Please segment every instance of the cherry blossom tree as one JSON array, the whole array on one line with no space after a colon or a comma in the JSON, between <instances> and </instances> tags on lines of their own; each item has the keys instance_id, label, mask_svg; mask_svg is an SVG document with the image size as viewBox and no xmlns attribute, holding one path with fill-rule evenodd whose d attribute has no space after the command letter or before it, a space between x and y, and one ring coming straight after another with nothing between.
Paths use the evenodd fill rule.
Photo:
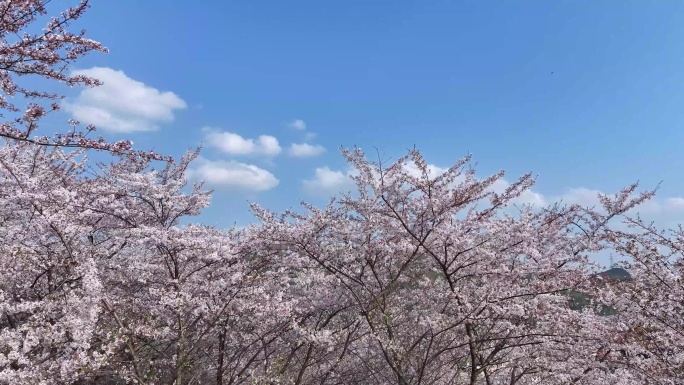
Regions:
<instances>
[{"instance_id":1,"label":"cherry blossom tree","mask_svg":"<svg viewBox=\"0 0 684 385\"><path fill-rule=\"evenodd\" d=\"M146 164L127 159L113 165L91 182L94 201L85 207L100 215L96 222L104 227L93 237L120 247L117 253L101 263L107 299L103 303L109 324L126 343L125 355L120 362L111 364L112 368L140 384L157 383L207 383L209 378L220 384L225 376L232 382L249 377L251 371L268 355L269 343L284 328L288 327L290 304L280 298L278 290L270 285L272 273L265 269L268 259L251 259L237 248L234 233L194 224L179 225L183 217L196 214L209 203L209 194L196 184L190 194L182 193L186 183L185 174L189 163L198 154L194 153L185 157L176 165L169 164L164 170L144 172Z\"/></svg>"},{"instance_id":2,"label":"cherry blossom tree","mask_svg":"<svg viewBox=\"0 0 684 385\"><path fill-rule=\"evenodd\" d=\"M369 161L359 149L344 154L356 170L357 195L348 194L321 209L305 204L309 215L288 211L280 217L256 205L253 210L263 223L250 242L271 253L278 251L285 262L296 267L337 299L358 314L355 335L345 346L347 362L373 383L421 384L425 383L512 384L590 382L608 372L594 357L600 343L587 332L597 320L595 314L572 312L562 290L587 288L591 271L586 254L604 249L603 231L609 221L652 196L651 192L634 196L635 184L611 198L603 197L604 214L575 205L567 207L555 206L538 211L526 205L514 216L503 209L533 185L532 176L526 175L499 194L491 189L504 173L477 180L474 170L466 168L469 158L462 159L443 174L434 176L417 150L387 167ZM309 333L324 335L318 323ZM327 334L332 335L339 331L332 327Z\"/></svg>"},{"instance_id":3,"label":"cherry blossom tree","mask_svg":"<svg viewBox=\"0 0 684 385\"><path fill-rule=\"evenodd\" d=\"M283 297L284 290L279 283L279 271L269 268L270 258L251 258L236 233L180 221L197 213L209 204L209 193L198 184L186 191L186 167L198 153L190 153L175 164L168 163L161 171L150 166L149 159L125 157L108 165L92 166L84 156L88 150L66 152L28 142L10 142L0 149L0 202L3 230L0 239L0 291L2 320L0 324L0 384L30 384L107 383L121 381L140 384L243 383L267 372L283 333L291 329L293 301Z\"/></svg>"},{"instance_id":4,"label":"cherry blossom tree","mask_svg":"<svg viewBox=\"0 0 684 385\"><path fill-rule=\"evenodd\" d=\"M119 381L142 384L243 383L311 384L316 383L467 383L471 384L622 383L636 366L617 366L601 351L606 348L601 331L611 338L620 336L594 313L571 311L563 291L596 288L586 253L603 249L606 241L627 240L627 236L606 228L608 221L649 197L650 192L634 197L635 185L604 201L603 213L576 206L535 209L524 205L512 214L505 207L533 184L528 174L501 193L491 189L502 174L478 180L464 158L442 175L433 176L417 151L387 167L369 162L359 150L345 154L358 171L356 196L349 194L321 209L306 204L308 215L287 212L280 217L255 205L254 212L263 223L238 233L180 221L208 207L210 194L198 184L187 190L186 170L197 153L191 153L158 171L148 159L124 157L110 164L90 165L84 149L69 152L25 142L9 142L0 149L1 264L0 383L109 383Z\"/></svg>"},{"instance_id":5,"label":"cherry blossom tree","mask_svg":"<svg viewBox=\"0 0 684 385\"><path fill-rule=\"evenodd\" d=\"M529 173L499 192L503 172L479 179L465 157L437 176L415 149L392 164L371 161L358 149L342 152L355 171L356 190L333 200L323 209L303 202L305 214L289 210L280 216L256 204L252 210L261 223L240 231L220 229L189 221L209 206L211 194L199 183L188 186L187 169L199 152L189 152L177 162L154 163L169 157L133 150L129 141L113 142L90 137L95 128L71 121L69 130L49 136L39 133L41 118L58 108L61 95L25 87L21 80L27 76L69 85L98 86L97 79L69 75L69 66L91 51L107 52L102 45L68 29L90 7L87 0L53 18L47 18L49 0L0 0L0 136L6 140L0 151L0 385L223 384L488 384L681 384L684 346L682 266L683 228L666 233L638 219L626 219L631 230L613 229L611 222L654 195L653 191L637 194L634 184L611 196L600 195L600 208L556 204L545 208L514 204L535 184ZM599 276L588 255L610 249L629 258L630 280L614 282ZM568 292L592 295L595 307L573 311ZM87 159L94 149L112 153L112 163L95 164ZM47 27L34 32L43 17ZM610 305L615 312L600 311Z\"/></svg>"},{"instance_id":6,"label":"cherry blossom tree","mask_svg":"<svg viewBox=\"0 0 684 385\"><path fill-rule=\"evenodd\" d=\"M605 283L600 300L616 309L611 326L606 333L615 366L626 368L643 383L656 384L679 384L684 374L684 290L682 278L684 263L684 229L680 226L676 229L667 231L658 229L653 223L646 222L638 217L625 218L626 230L611 229L609 238L617 254L629 260L622 265L631 275L631 279Z\"/></svg>"},{"instance_id":7,"label":"cherry blossom tree","mask_svg":"<svg viewBox=\"0 0 684 385\"><path fill-rule=\"evenodd\" d=\"M98 80L87 76L70 74L70 66L79 59L92 52L108 52L101 43L85 37L85 31L73 32L69 30L71 24L81 18L90 6L89 0L83 0L55 16L48 17L50 0L1 0L0 5L0 91L0 118L5 120L0 122L0 137L34 143L39 145L96 149L114 153L157 159L170 159L154 152L133 150L131 142L126 140L114 142L92 135L96 128L91 125L79 130L80 122L69 120L69 129L50 133L39 133L40 122L48 113L60 110L58 100L64 98L62 94L24 86L23 78L41 79L69 86L96 86L102 83ZM36 23L45 21L43 29L37 29Z\"/></svg>"},{"instance_id":8,"label":"cherry blossom tree","mask_svg":"<svg viewBox=\"0 0 684 385\"><path fill-rule=\"evenodd\" d=\"M108 254L108 250L90 243L85 235L90 233L86 214L72 203L83 198L79 195L78 180L86 164L76 159L83 151L65 153L58 149L51 150L25 142L4 145L0 150L0 250L0 315L0 384L69 383L75 381L83 371L95 370L111 355L116 344L105 342L93 347L92 343L98 328L102 287L97 261Z\"/></svg>"},{"instance_id":9,"label":"cherry blossom tree","mask_svg":"<svg viewBox=\"0 0 684 385\"><path fill-rule=\"evenodd\" d=\"M49 20L41 33L32 33L34 24L48 14L48 1L0 1L0 74L2 78L0 106L5 112L0 135L8 140L0 150L0 204L2 211L0 310L0 384L69 383L123 381L143 384L164 382L185 383L214 381L244 382L270 354L268 340L274 341L281 331L290 327L290 303L281 299L269 285L275 272L264 268L264 260L245 258L233 240L237 234L199 225L180 225L181 218L196 214L209 203L209 194L198 186L185 194L187 164L197 155L192 154L158 172L149 161L166 158L154 153L133 151L128 141L112 143L100 138L88 138L94 127L77 132L78 122L71 122L71 130L51 137L37 134L40 119L51 111L58 111L61 95L23 87L20 78L32 76L70 85L98 86L97 79L68 75L69 65L92 51L107 52L102 45L68 29L70 23L80 18L89 6L87 0ZM109 165L94 166L86 159L87 149L105 150L123 157ZM24 113L10 98L28 102ZM40 100L51 103L49 107L39 105ZM70 147L77 148L69 153L62 149Z\"/></svg>"}]
</instances>

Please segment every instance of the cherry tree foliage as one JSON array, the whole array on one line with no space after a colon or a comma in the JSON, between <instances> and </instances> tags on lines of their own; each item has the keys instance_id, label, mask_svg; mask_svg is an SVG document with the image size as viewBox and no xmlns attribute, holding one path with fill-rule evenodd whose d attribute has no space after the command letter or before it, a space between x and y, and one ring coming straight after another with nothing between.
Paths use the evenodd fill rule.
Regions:
<instances>
[{"instance_id":1,"label":"cherry tree foliage","mask_svg":"<svg viewBox=\"0 0 684 385\"><path fill-rule=\"evenodd\" d=\"M356 312L355 334L345 346L343 359L363 373L370 383L420 384L425 383L512 384L592 382L609 371L602 361L594 358L600 342L586 333L597 320L593 315L571 311L563 291L588 289L590 272L587 253L605 249L604 232L607 222L649 198L652 192L634 196L635 184L612 198L604 197L603 213L575 205L538 210L524 205L514 215L503 210L534 183L528 174L498 195L491 189L504 173L477 180L473 169L466 169L469 158L461 159L444 174L432 177L426 163L417 150L387 167L369 161L359 149L344 154L356 170L357 195L349 194L321 209L305 204L308 215L289 211L280 217L256 205L254 211L263 224L250 243L281 254L284 261L299 268L311 280L315 271L327 293ZM323 335L322 326L333 336L341 330L318 323L309 326L310 333ZM340 318L350 311L338 312Z\"/></svg>"},{"instance_id":2,"label":"cherry tree foliage","mask_svg":"<svg viewBox=\"0 0 684 385\"><path fill-rule=\"evenodd\" d=\"M684 377L683 266L684 230L663 231L627 213L654 195L654 191L639 192L634 184L611 196L601 194L599 207L555 204L545 208L516 203L535 183L529 173L499 192L503 171L481 179L465 157L437 176L416 149L392 163L370 161L360 149L342 151L354 171L355 190L331 200L324 208L303 202L303 211L288 210L279 214L253 203L252 208L258 223L242 230L222 229L190 221L210 205L211 192L198 183L190 185L185 174L199 151L189 152L175 162L163 155L134 150L129 141L115 142L89 137L94 127L78 131L78 122L70 122L69 130L50 136L38 133L40 118L57 109L60 95L24 87L21 78L28 75L66 85L98 86L97 79L68 75L68 66L92 51L106 52L102 45L68 29L90 6L86 0L50 19L46 0L0 0L0 107L2 111L0 159L0 385L247 384L289 385L396 384L402 385L681 384ZM629 259L623 266L632 277L618 282L599 274L589 255L608 251ZM103 149L113 155L109 163L93 163L88 156ZM589 298L583 310L574 305L578 296ZM44 18L47 26L38 32L34 26ZM627 226L612 225L620 217Z\"/></svg>"},{"instance_id":3,"label":"cherry tree foliage","mask_svg":"<svg viewBox=\"0 0 684 385\"><path fill-rule=\"evenodd\" d=\"M98 149L114 153L156 159L169 159L150 151L134 151L131 142L126 140L113 142L91 135L96 129L92 124L78 130L80 122L69 120L70 129L50 135L38 134L40 120L49 113L60 110L60 105L56 102L64 96L54 92L47 92L22 85L21 78L35 78L69 86L96 86L102 84L99 80L82 75L69 75L70 66L80 58L92 52L107 52L106 48L98 42L85 37L85 31L73 32L69 31L70 24L81 18L90 6L89 0L83 0L62 12L57 16L48 17L49 0L1 0L0 5L0 91L0 109L5 111L0 117L8 120L0 121L0 137L30 142L46 146L53 146ZM37 31L35 23L44 21L46 26ZM24 107L15 103L13 98L26 103Z\"/></svg>"},{"instance_id":4,"label":"cherry tree foliage","mask_svg":"<svg viewBox=\"0 0 684 385\"><path fill-rule=\"evenodd\" d=\"M100 265L106 277L107 298L103 300L106 316L119 337L126 341L127 357L114 367L118 370L126 366L128 375L140 384L172 380L180 384L187 375L189 382L207 383L207 373L196 371L216 367L212 372L216 379L225 376L232 378L246 377L245 371L261 359L259 353L264 347L255 345L257 340L269 338L281 328L290 306L278 298L277 291L269 291L264 281L263 262L243 257L236 249L233 234L199 225L178 226L181 217L196 214L208 204L208 193L201 191L198 184L188 195L181 193L185 183L184 174L188 164L197 154L189 154L174 166L169 165L161 172L141 172L146 165L128 161L116 164L100 177L92 181L94 196L99 198L88 207L110 221L92 237L117 248L117 252ZM266 318L270 321L259 321L265 329L256 328L255 322ZM230 359L225 357L238 351L241 356ZM117 191L112 198L111 188Z\"/></svg>"},{"instance_id":5,"label":"cherry tree foliage","mask_svg":"<svg viewBox=\"0 0 684 385\"><path fill-rule=\"evenodd\" d=\"M610 245L617 233L606 228L607 222L650 196L650 192L633 198L634 185L604 202L604 213L577 206L555 206L540 211L526 205L510 213L506 206L533 184L528 174L499 195L491 189L502 173L479 180L463 158L443 175L433 176L416 150L388 167L368 161L359 150L344 153L357 170L357 191L321 209L305 204L308 215L289 211L279 216L255 205L253 210L262 223L241 231L227 231L181 221L208 206L210 194L199 185L187 186L185 173L196 152L158 170L147 159L124 157L110 164L90 165L86 149L69 152L21 141L6 143L0 152L1 258L0 384L99 384L122 383L149 384L313 384L422 383L457 384L625 383L626 378L642 378L628 365L618 365L602 353L612 323L592 312L571 311L563 291L595 288L586 254Z\"/></svg>"},{"instance_id":6,"label":"cherry tree foliage","mask_svg":"<svg viewBox=\"0 0 684 385\"><path fill-rule=\"evenodd\" d=\"M662 230L636 216L624 220L628 230L610 230L609 239L618 255L626 256L629 260L622 265L631 275L631 279L609 284L606 289L602 291L601 300L616 309L615 321L607 331L607 340L611 343L607 348L612 348L614 365L627 368L643 383L664 384L681 384L684 376L684 287L682 274L684 265L684 230L680 225L677 229L666 231Z\"/></svg>"},{"instance_id":7,"label":"cherry tree foliage","mask_svg":"<svg viewBox=\"0 0 684 385\"><path fill-rule=\"evenodd\" d=\"M0 326L0 384L58 384L118 379L137 384L177 383L199 383L245 380L270 353L269 344L289 325L291 306L269 282L276 282L262 261L240 253L234 233L194 224L179 224L182 217L196 214L209 203L209 195L198 185L184 194L186 165L197 155L192 153L159 171L149 168L148 162L125 157L110 165L90 168L82 150L68 153L25 142L5 145L0 153L0 165L3 232L0 245L3 276L0 285L3 320Z\"/></svg>"},{"instance_id":8,"label":"cherry tree foliage","mask_svg":"<svg viewBox=\"0 0 684 385\"><path fill-rule=\"evenodd\" d=\"M49 152L29 144L7 145L0 150L0 193L2 205L0 241L2 278L0 282L0 304L3 318L0 330L0 384L39 383L39 379L67 382L75 380L74 373L82 367L98 366L111 351L112 345L104 344L92 351L91 343L98 319L102 286L95 260L106 250L93 247L82 234L87 234L85 223L86 215L70 203L79 196L73 188L84 163L76 161L77 152L66 154L57 150Z\"/></svg>"}]
</instances>

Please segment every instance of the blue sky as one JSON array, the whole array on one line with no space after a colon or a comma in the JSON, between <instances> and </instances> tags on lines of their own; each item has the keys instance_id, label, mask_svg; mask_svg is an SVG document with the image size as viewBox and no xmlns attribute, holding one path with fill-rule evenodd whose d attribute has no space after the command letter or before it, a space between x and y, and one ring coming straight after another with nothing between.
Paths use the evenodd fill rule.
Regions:
<instances>
[{"instance_id":1,"label":"blue sky","mask_svg":"<svg viewBox=\"0 0 684 385\"><path fill-rule=\"evenodd\" d=\"M684 3L673 1L496 1L253 1L97 1L78 26L111 49L108 55L95 54L80 62L78 69L102 74L105 85L98 92L71 90L63 113L97 124L102 134L111 139L131 138L139 148L151 148L178 157L188 146L205 145L195 174L210 179L216 189L213 206L201 219L220 226L251 222L246 201L255 201L277 210L296 205L300 199L322 204L348 170L337 148L357 146L396 158L415 145L436 167L447 167L456 159L471 152L482 176L504 168L508 181L528 171L540 174L534 190L545 203L561 198L571 201L591 201L594 190L612 192L638 179L648 189L663 181L657 201L645 210L666 225L678 222L684 213L684 159L682 155L684 108ZM298 155L308 151L309 157L294 157L291 144L300 144ZM240 171L236 178L225 173L225 169Z\"/></svg>"}]
</instances>

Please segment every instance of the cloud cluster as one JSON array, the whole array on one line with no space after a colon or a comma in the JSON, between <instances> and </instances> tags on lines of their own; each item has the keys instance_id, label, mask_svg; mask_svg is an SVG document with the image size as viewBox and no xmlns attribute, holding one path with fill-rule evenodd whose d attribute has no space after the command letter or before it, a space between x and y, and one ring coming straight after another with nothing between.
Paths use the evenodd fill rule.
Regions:
<instances>
[{"instance_id":1,"label":"cloud cluster","mask_svg":"<svg viewBox=\"0 0 684 385\"><path fill-rule=\"evenodd\" d=\"M93 68L74 71L72 75L82 75L92 77L102 81L102 85L98 87L83 89L73 101L66 101L62 104L66 111L71 113L75 119L83 123L94 125L98 128L107 131L121 133L128 133L142 131L153 131L159 128L160 124L174 121L174 113L187 107L187 103L171 91L162 92L148 85L130 78L124 72L105 67L93 67Z\"/></svg>"},{"instance_id":2,"label":"cloud cluster","mask_svg":"<svg viewBox=\"0 0 684 385\"><path fill-rule=\"evenodd\" d=\"M289 154L294 157L301 157L299 158L308 157L312 157L320 155L326 151L324 147L320 145L313 145L306 143L297 144L293 142L289 148Z\"/></svg>"},{"instance_id":3,"label":"cloud cluster","mask_svg":"<svg viewBox=\"0 0 684 385\"><path fill-rule=\"evenodd\" d=\"M194 178L203 180L211 186L225 190L237 190L258 192L272 189L279 184L279 180L270 172L253 164L244 163L233 160L226 161L201 158L195 161L190 172ZM246 138L234 132L222 131L206 127L201 130L205 133L205 143L210 147L217 149L223 154L235 157L242 156L260 157L267 161L281 153L282 149L278 141L274 136L266 135L261 135L256 138Z\"/></svg>"},{"instance_id":4,"label":"cloud cluster","mask_svg":"<svg viewBox=\"0 0 684 385\"><path fill-rule=\"evenodd\" d=\"M270 157L278 155L282 150L277 139L269 135L261 135L255 139L245 138L236 133L228 132L222 132L209 128L204 128L205 138L208 145L217 149L226 154L239 156L242 155L262 155Z\"/></svg>"},{"instance_id":5,"label":"cloud cluster","mask_svg":"<svg viewBox=\"0 0 684 385\"><path fill-rule=\"evenodd\" d=\"M258 191L263 191L271 189L275 187L279 184L279 180L270 172L254 165L247 164L234 161L213 161L200 157L193 162L193 166L189 171L188 177L205 181L212 186L227 189Z\"/></svg>"},{"instance_id":6,"label":"cloud cluster","mask_svg":"<svg viewBox=\"0 0 684 385\"><path fill-rule=\"evenodd\" d=\"M102 82L101 86L83 89L74 99L63 102L64 109L72 115L74 119L86 124L91 124L102 130L117 133L128 133L158 130L161 124L173 122L177 111L188 108L186 102L173 92L159 90L142 82L131 78L121 71L105 67L94 67L75 71L72 75L81 75L96 78ZM242 163L234 160L209 160L202 157L194 163L190 171L193 177L205 180L214 187L255 191L262 191L274 188L280 182L272 173L253 164ZM269 135L261 135L255 138L246 138L235 132L222 131L211 128L203 128L206 145L232 157L245 156L260 157L268 162L283 151L276 137ZM307 123L301 119L295 119L288 124L288 128L304 132L304 143L291 143L288 149L289 156L296 158L310 158L323 154L326 150L322 145L308 143L315 138L315 133L307 132ZM325 182L326 186L331 186L338 182Z\"/></svg>"},{"instance_id":7,"label":"cloud cluster","mask_svg":"<svg viewBox=\"0 0 684 385\"><path fill-rule=\"evenodd\" d=\"M260 191L275 187L279 181L269 172L254 165L236 162L215 162L210 165L206 161L202 174L211 185L229 188L239 187L254 191ZM209 147L215 148L224 154L232 156L260 156L268 160L280 154L282 149L276 137L268 135L261 135L256 138L246 138L234 132L222 131L207 127L201 130L205 133L205 141ZM292 157L300 158L317 156L325 152L325 148L319 145L314 145L306 143L292 143L288 149L288 154ZM306 123L302 120L295 120L288 126L297 130L306 130ZM219 172L221 167L230 167L229 171ZM248 170L251 172L234 172L238 166L243 171Z\"/></svg>"},{"instance_id":8,"label":"cloud cluster","mask_svg":"<svg viewBox=\"0 0 684 385\"><path fill-rule=\"evenodd\" d=\"M296 119L288 124L288 127L293 128L291 129L299 130L301 131L306 130L306 124L303 120L299 119Z\"/></svg>"},{"instance_id":9,"label":"cloud cluster","mask_svg":"<svg viewBox=\"0 0 684 385\"><path fill-rule=\"evenodd\" d=\"M512 203L518 205L528 204L537 207L544 207L560 201L565 204L577 204L590 207L601 207L598 195L604 193L599 190L580 187L570 189L559 195L545 195L533 189L527 190L519 197L514 199ZM313 178L303 180L303 187L309 194L317 196L335 194L346 191L353 191L355 187L351 177L358 173L351 168L344 170L334 170L327 167L320 167L315 169ZM651 220L656 220L664 227L672 227L676 225L684 213L684 197L675 197L662 198L656 197L632 210L630 214L638 213ZM503 193L512 183L502 177L492 185L491 190L497 193ZM427 172L433 178L445 172L447 169L429 163ZM410 162L405 165L405 169L410 176L420 176L420 170Z\"/></svg>"},{"instance_id":10,"label":"cloud cluster","mask_svg":"<svg viewBox=\"0 0 684 385\"><path fill-rule=\"evenodd\" d=\"M322 146L308 143L316 137L316 134L311 132L304 132L304 143L292 143L287 151L291 157L302 158L308 158L317 156L322 154L327 150ZM304 131L308 128L306 122L300 119L296 119L288 124L288 127L298 131Z\"/></svg>"},{"instance_id":11,"label":"cloud cluster","mask_svg":"<svg viewBox=\"0 0 684 385\"><path fill-rule=\"evenodd\" d=\"M203 165L195 170L195 175L201 175L210 185L227 188L241 188L256 191L262 191L276 186L279 182L271 173L255 165L236 162L237 161L224 162L220 161L212 162L205 159ZM269 135L261 135L255 138L246 138L235 132L223 131L207 127L201 130L205 133L205 143L210 147L217 149L223 154L235 157L240 156L260 157L269 162L283 151L277 138ZM322 145L307 143L316 136L310 132L305 132L304 143L291 143L287 149L288 156L295 158L309 158L319 156L327 151ZM297 131L306 131L307 125L304 120L298 119L288 123L288 127ZM336 182L325 181L325 186L333 186ZM325 173L325 169L316 173Z\"/></svg>"},{"instance_id":12,"label":"cloud cluster","mask_svg":"<svg viewBox=\"0 0 684 385\"><path fill-rule=\"evenodd\" d=\"M77 120L86 124L92 124L101 130L118 133L131 133L157 130L161 124L173 122L175 112L187 108L186 102L172 92L159 90L127 76L124 72L104 67L93 68L74 71L73 75L82 75L92 77L103 82L101 86L82 90L75 99L64 102L63 107ZM212 187L235 190L262 191L271 189L278 185L279 181L272 173L255 165L243 163L232 160L210 160L199 157L192 165L189 171L189 177L206 181ZM237 156L254 156L273 157L281 153L282 149L274 136L262 135L254 139L243 137L235 133L204 129L205 139L209 145L228 155Z\"/></svg>"},{"instance_id":13,"label":"cloud cluster","mask_svg":"<svg viewBox=\"0 0 684 385\"><path fill-rule=\"evenodd\" d=\"M351 171L345 172L332 170L328 167L320 167L315 169L315 174L313 179L304 180L303 183L305 189L309 192L317 195L322 194L326 195L335 194L341 191L351 189L353 186L353 181L350 179Z\"/></svg>"}]
</instances>

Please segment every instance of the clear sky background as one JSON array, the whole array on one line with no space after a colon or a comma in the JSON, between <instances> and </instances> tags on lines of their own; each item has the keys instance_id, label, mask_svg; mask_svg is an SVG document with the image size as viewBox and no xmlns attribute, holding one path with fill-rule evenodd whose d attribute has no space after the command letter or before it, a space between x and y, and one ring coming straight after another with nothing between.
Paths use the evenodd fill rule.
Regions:
<instances>
[{"instance_id":1,"label":"clear sky background","mask_svg":"<svg viewBox=\"0 0 684 385\"><path fill-rule=\"evenodd\" d=\"M665 226L680 222L684 215L684 129L684 3L676 1L297 1L93 1L93 7L78 25L110 49L109 55L95 54L81 62L78 69L101 78L106 85L91 91L71 90L62 113L96 125L107 139L132 139L137 147L179 156L186 148L203 144L202 156L192 175L206 179L215 190L213 207L204 214L201 221L222 226L250 223L247 201L255 201L278 211L298 204L301 199L320 204L345 185L348 168L338 150L339 146L376 150L394 159L415 145L435 167L445 168L462 155L472 153L482 176L504 169L509 181L528 171L540 174L531 199L546 203L561 199L591 203L597 191L613 192L637 179L648 189L663 181L658 198L642 210Z\"/></svg>"}]
</instances>

